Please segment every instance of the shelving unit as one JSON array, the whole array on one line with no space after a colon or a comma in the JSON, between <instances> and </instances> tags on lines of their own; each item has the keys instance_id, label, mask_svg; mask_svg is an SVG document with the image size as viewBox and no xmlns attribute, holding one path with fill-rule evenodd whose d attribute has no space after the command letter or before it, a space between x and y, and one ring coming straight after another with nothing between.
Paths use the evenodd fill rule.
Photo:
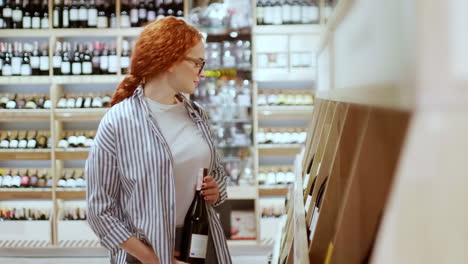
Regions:
<instances>
[{"instance_id":1,"label":"shelving unit","mask_svg":"<svg viewBox=\"0 0 468 264\"><path fill-rule=\"evenodd\" d=\"M313 110L313 106L257 106L258 114L258 119L280 119L301 118L309 118L312 114Z\"/></svg>"}]
</instances>

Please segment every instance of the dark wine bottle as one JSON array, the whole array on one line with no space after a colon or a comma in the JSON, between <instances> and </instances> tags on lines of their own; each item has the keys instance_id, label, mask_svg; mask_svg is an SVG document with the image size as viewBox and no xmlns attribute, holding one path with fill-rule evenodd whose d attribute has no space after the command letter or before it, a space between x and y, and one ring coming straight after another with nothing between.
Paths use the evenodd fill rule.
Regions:
<instances>
[{"instance_id":1,"label":"dark wine bottle","mask_svg":"<svg viewBox=\"0 0 468 264\"><path fill-rule=\"evenodd\" d=\"M203 178L208 175L208 170L205 168L199 170L195 195L190 207L185 218L183 232L180 260L188 263L197 264L203 264L205 263L208 240L209 223L208 214L204 198L201 194L201 187L203 182Z\"/></svg>"}]
</instances>

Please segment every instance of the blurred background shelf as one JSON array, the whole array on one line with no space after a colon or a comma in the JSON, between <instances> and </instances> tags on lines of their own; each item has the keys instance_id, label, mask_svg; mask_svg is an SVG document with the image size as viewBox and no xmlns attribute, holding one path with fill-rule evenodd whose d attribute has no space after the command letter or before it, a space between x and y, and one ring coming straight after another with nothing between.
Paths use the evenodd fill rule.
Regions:
<instances>
[{"instance_id":1,"label":"blurred background shelf","mask_svg":"<svg viewBox=\"0 0 468 264\"><path fill-rule=\"evenodd\" d=\"M20 200L27 199L52 199L52 192L51 188L40 188L36 189L28 188L0 188L0 200L15 200L22 199Z\"/></svg>"},{"instance_id":2,"label":"blurred background shelf","mask_svg":"<svg viewBox=\"0 0 468 264\"><path fill-rule=\"evenodd\" d=\"M70 121L100 121L105 114L108 110L108 108L97 108L93 109L92 108L88 109L55 109L54 112L55 118L56 120L72 122Z\"/></svg>"},{"instance_id":3,"label":"blurred background shelf","mask_svg":"<svg viewBox=\"0 0 468 264\"><path fill-rule=\"evenodd\" d=\"M84 148L78 148L76 149L57 149L56 152L56 159L59 160L86 160L89 154L90 149Z\"/></svg>"},{"instance_id":4,"label":"blurred background shelf","mask_svg":"<svg viewBox=\"0 0 468 264\"><path fill-rule=\"evenodd\" d=\"M15 149L17 150L9 149L0 149L0 160L50 160L51 158L51 149L30 149L32 150L24 149Z\"/></svg>"},{"instance_id":5,"label":"blurred background shelf","mask_svg":"<svg viewBox=\"0 0 468 264\"><path fill-rule=\"evenodd\" d=\"M51 110L49 109L13 109L9 110L1 109L0 112L0 121L19 121L17 120L26 121L49 121L50 119Z\"/></svg>"},{"instance_id":6,"label":"blurred background shelf","mask_svg":"<svg viewBox=\"0 0 468 264\"><path fill-rule=\"evenodd\" d=\"M263 197L278 196L287 196L289 192L289 187L285 185L280 185L282 186L259 186L258 193L259 191L259 196Z\"/></svg>"},{"instance_id":7,"label":"blurred background shelf","mask_svg":"<svg viewBox=\"0 0 468 264\"><path fill-rule=\"evenodd\" d=\"M281 34L281 35L292 34L321 34L324 28L320 25L314 24L305 24L303 25L266 25L256 26L254 29L254 33L259 35L272 34L276 35Z\"/></svg>"},{"instance_id":8,"label":"blurred background shelf","mask_svg":"<svg viewBox=\"0 0 468 264\"><path fill-rule=\"evenodd\" d=\"M300 144L259 144L258 147L259 155L262 156L289 156L293 155L298 154L303 146Z\"/></svg>"},{"instance_id":9,"label":"blurred background shelf","mask_svg":"<svg viewBox=\"0 0 468 264\"><path fill-rule=\"evenodd\" d=\"M275 119L296 118L311 118L314 107L312 106L258 106L257 109L259 119Z\"/></svg>"}]
</instances>

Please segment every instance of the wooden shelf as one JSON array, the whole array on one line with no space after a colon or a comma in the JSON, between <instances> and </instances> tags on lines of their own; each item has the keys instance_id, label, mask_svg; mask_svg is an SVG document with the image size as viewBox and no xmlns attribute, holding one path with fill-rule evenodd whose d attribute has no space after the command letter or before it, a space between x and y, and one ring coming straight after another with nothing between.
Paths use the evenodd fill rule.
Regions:
<instances>
[{"instance_id":1,"label":"wooden shelf","mask_svg":"<svg viewBox=\"0 0 468 264\"><path fill-rule=\"evenodd\" d=\"M31 149L33 150L21 149L16 150L8 149L0 150L0 160L50 160L51 158L51 150L49 149Z\"/></svg>"},{"instance_id":2,"label":"wooden shelf","mask_svg":"<svg viewBox=\"0 0 468 264\"><path fill-rule=\"evenodd\" d=\"M57 120L70 122L77 121L100 121L105 114L108 110L108 108L97 108L95 109L55 109L54 111L55 119Z\"/></svg>"},{"instance_id":3,"label":"wooden shelf","mask_svg":"<svg viewBox=\"0 0 468 264\"><path fill-rule=\"evenodd\" d=\"M307 24L303 25L262 25L254 27L254 33L258 35L277 35L298 34L313 34L320 35L323 31L323 26L316 24Z\"/></svg>"},{"instance_id":4,"label":"wooden shelf","mask_svg":"<svg viewBox=\"0 0 468 264\"><path fill-rule=\"evenodd\" d=\"M56 159L59 160L86 160L88 156L90 150L85 148L79 148L75 149L65 149L67 150L61 149L57 149L56 152Z\"/></svg>"},{"instance_id":5,"label":"wooden shelf","mask_svg":"<svg viewBox=\"0 0 468 264\"><path fill-rule=\"evenodd\" d=\"M119 83L126 76L120 75L122 76L116 75L86 75L74 76L68 75L66 76L55 76L51 77L52 79L52 83L57 84L98 84L115 83Z\"/></svg>"},{"instance_id":6,"label":"wooden shelf","mask_svg":"<svg viewBox=\"0 0 468 264\"><path fill-rule=\"evenodd\" d=\"M257 109L259 119L280 119L301 118L312 118L312 115L314 107L312 106L258 106Z\"/></svg>"},{"instance_id":7,"label":"wooden shelf","mask_svg":"<svg viewBox=\"0 0 468 264\"><path fill-rule=\"evenodd\" d=\"M0 35L3 37L28 37L42 37L47 38L51 36L58 37L114 37L118 36L129 37L134 37L139 35L143 29L141 26L136 28L78 28L56 29L4 29L0 30Z\"/></svg>"},{"instance_id":8,"label":"wooden shelf","mask_svg":"<svg viewBox=\"0 0 468 264\"><path fill-rule=\"evenodd\" d=\"M0 188L0 200L7 200L30 199L52 199L52 192L51 188L36 188L38 189L30 188Z\"/></svg>"},{"instance_id":9,"label":"wooden shelf","mask_svg":"<svg viewBox=\"0 0 468 264\"><path fill-rule=\"evenodd\" d=\"M257 188L254 186L229 186L227 187L228 199L233 200L255 200L258 196L257 192Z\"/></svg>"},{"instance_id":10,"label":"wooden shelf","mask_svg":"<svg viewBox=\"0 0 468 264\"><path fill-rule=\"evenodd\" d=\"M48 84L52 81L51 80L50 76L0 76L0 85L8 85L27 84ZM1 31L0 34L1 36Z\"/></svg>"},{"instance_id":11,"label":"wooden shelf","mask_svg":"<svg viewBox=\"0 0 468 264\"><path fill-rule=\"evenodd\" d=\"M86 199L86 190L84 189L64 189L60 188L62 189L56 191L56 195L57 199L71 200L75 200Z\"/></svg>"},{"instance_id":12,"label":"wooden shelf","mask_svg":"<svg viewBox=\"0 0 468 264\"><path fill-rule=\"evenodd\" d=\"M288 186L260 186L258 192L259 190L259 196L263 197L274 196L287 196L289 192L289 190Z\"/></svg>"},{"instance_id":13,"label":"wooden shelf","mask_svg":"<svg viewBox=\"0 0 468 264\"><path fill-rule=\"evenodd\" d=\"M49 109L15 109L9 110L1 109L0 112L0 121L20 121L18 120L25 121L48 121L50 120L50 116L51 110Z\"/></svg>"},{"instance_id":14,"label":"wooden shelf","mask_svg":"<svg viewBox=\"0 0 468 264\"><path fill-rule=\"evenodd\" d=\"M287 144L283 145L277 144L259 144L258 147L259 155L262 156L290 156L298 154L303 146L304 145L298 144Z\"/></svg>"},{"instance_id":15,"label":"wooden shelf","mask_svg":"<svg viewBox=\"0 0 468 264\"><path fill-rule=\"evenodd\" d=\"M295 68L290 70L286 68L265 68L257 69L253 74L253 78L255 81L262 82L287 81L298 81L307 82L307 81L311 82L316 81L316 67L306 67L304 68Z\"/></svg>"}]
</instances>

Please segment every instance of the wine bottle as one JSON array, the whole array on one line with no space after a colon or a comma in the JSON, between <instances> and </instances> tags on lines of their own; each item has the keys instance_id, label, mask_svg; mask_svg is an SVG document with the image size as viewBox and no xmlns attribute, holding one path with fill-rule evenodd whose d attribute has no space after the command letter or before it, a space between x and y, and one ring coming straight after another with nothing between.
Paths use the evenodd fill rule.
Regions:
<instances>
[{"instance_id":1,"label":"wine bottle","mask_svg":"<svg viewBox=\"0 0 468 264\"><path fill-rule=\"evenodd\" d=\"M26 137L27 131L23 130L19 132L18 137L18 148L25 149L27 146L27 142Z\"/></svg>"},{"instance_id":2,"label":"wine bottle","mask_svg":"<svg viewBox=\"0 0 468 264\"><path fill-rule=\"evenodd\" d=\"M61 28L62 26L62 18L61 13L62 15L62 9L61 0L55 0L54 2L53 15L52 20L53 18L53 27L56 28Z\"/></svg>"},{"instance_id":3,"label":"wine bottle","mask_svg":"<svg viewBox=\"0 0 468 264\"><path fill-rule=\"evenodd\" d=\"M92 59L92 70L93 74L99 74L101 73L100 66L101 45L100 43L96 41L93 46Z\"/></svg>"},{"instance_id":4,"label":"wine bottle","mask_svg":"<svg viewBox=\"0 0 468 264\"><path fill-rule=\"evenodd\" d=\"M28 139L27 148L36 148L37 143L36 140L36 131L30 130L29 132L28 130L27 139Z\"/></svg>"},{"instance_id":5,"label":"wine bottle","mask_svg":"<svg viewBox=\"0 0 468 264\"><path fill-rule=\"evenodd\" d=\"M108 28L109 26L108 18L107 15L106 8L103 2L102 2L98 9L98 16L97 27L100 28Z\"/></svg>"},{"instance_id":6,"label":"wine bottle","mask_svg":"<svg viewBox=\"0 0 468 264\"><path fill-rule=\"evenodd\" d=\"M205 263L208 240L209 223L208 214L204 198L201 194L201 188L204 178L208 173L208 169L204 168L199 170L195 195L184 221L182 244L181 251L180 260L190 263L201 264Z\"/></svg>"},{"instance_id":7,"label":"wine bottle","mask_svg":"<svg viewBox=\"0 0 468 264\"><path fill-rule=\"evenodd\" d=\"M41 49L40 64L40 74L43 75L49 75L49 56L48 45L45 41L42 45Z\"/></svg>"},{"instance_id":8,"label":"wine bottle","mask_svg":"<svg viewBox=\"0 0 468 264\"><path fill-rule=\"evenodd\" d=\"M69 13L69 17L70 25L71 28L75 28L79 27L79 11L78 2L77 0L73 0L72 3Z\"/></svg>"},{"instance_id":9,"label":"wine bottle","mask_svg":"<svg viewBox=\"0 0 468 264\"><path fill-rule=\"evenodd\" d=\"M79 47L80 46L76 43L75 42L74 54L73 52L72 73L74 75L81 75L82 71L82 64L80 56Z\"/></svg>"},{"instance_id":10,"label":"wine bottle","mask_svg":"<svg viewBox=\"0 0 468 264\"><path fill-rule=\"evenodd\" d=\"M108 73L111 74L115 74L118 72L119 66L119 60L117 54L115 43L112 43L111 46L110 52L108 58Z\"/></svg>"},{"instance_id":11,"label":"wine bottle","mask_svg":"<svg viewBox=\"0 0 468 264\"><path fill-rule=\"evenodd\" d=\"M20 185L23 189L24 188L30 187L31 181L31 179L28 173L28 171L27 171L23 174L21 174L21 180Z\"/></svg>"},{"instance_id":12,"label":"wine bottle","mask_svg":"<svg viewBox=\"0 0 468 264\"><path fill-rule=\"evenodd\" d=\"M139 12L136 0L132 0L130 12L130 17L131 27L138 27L139 25Z\"/></svg>"},{"instance_id":13,"label":"wine bottle","mask_svg":"<svg viewBox=\"0 0 468 264\"><path fill-rule=\"evenodd\" d=\"M30 62L30 57L32 50L31 46L29 44L25 44L25 51L23 55L23 58L21 66L21 75L24 76L31 76L32 74L32 68Z\"/></svg>"},{"instance_id":14,"label":"wine bottle","mask_svg":"<svg viewBox=\"0 0 468 264\"><path fill-rule=\"evenodd\" d=\"M5 58L3 62L2 71L2 75L5 76L12 76L13 72L12 71L12 67L11 63L12 57L12 48L11 43L9 43L7 49L6 49ZM3 47L5 48L7 47Z\"/></svg>"},{"instance_id":15,"label":"wine bottle","mask_svg":"<svg viewBox=\"0 0 468 264\"><path fill-rule=\"evenodd\" d=\"M56 46L55 52L52 59L53 69L53 74L56 75L60 75L61 71L62 57L62 46L61 42L57 41Z\"/></svg>"},{"instance_id":16,"label":"wine bottle","mask_svg":"<svg viewBox=\"0 0 468 264\"><path fill-rule=\"evenodd\" d=\"M6 0L5 6L4 6L2 11L3 17L4 28L11 28L13 23L12 18L13 8L12 10L11 0Z\"/></svg>"},{"instance_id":17,"label":"wine bottle","mask_svg":"<svg viewBox=\"0 0 468 264\"><path fill-rule=\"evenodd\" d=\"M176 17L183 18L184 16L184 5L183 0L175 0Z\"/></svg>"},{"instance_id":18,"label":"wine bottle","mask_svg":"<svg viewBox=\"0 0 468 264\"><path fill-rule=\"evenodd\" d=\"M97 27L97 23L98 11L94 0L91 0L89 4L88 11L88 17L87 26L90 28L95 28Z\"/></svg>"},{"instance_id":19,"label":"wine bottle","mask_svg":"<svg viewBox=\"0 0 468 264\"><path fill-rule=\"evenodd\" d=\"M91 49L91 44L88 43L86 46L85 51L81 54L83 54L82 69L82 74L85 75L91 75L93 72L93 66L92 61L90 47Z\"/></svg>"},{"instance_id":20,"label":"wine bottle","mask_svg":"<svg viewBox=\"0 0 468 264\"><path fill-rule=\"evenodd\" d=\"M154 1L150 0L147 7L147 22L151 22L155 20L156 20L156 9L154 3Z\"/></svg>"},{"instance_id":21,"label":"wine bottle","mask_svg":"<svg viewBox=\"0 0 468 264\"><path fill-rule=\"evenodd\" d=\"M37 145L36 143L37 148L46 148L47 146L47 138L44 131L38 131L36 139Z\"/></svg>"},{"instance_id":22,"label":"wine bottle","mask_svg":"<svg viewBox=\"0 0 468 264\"><path fill-rule=\"evenodd\" d=\"M64 28L69 28L70 26L70 0L65 0L62 8L62 12L61 17L62 17L61 22L61 27Z\"/></svg>"},{"instance_id":23,"label":"wine bottle","mask_svg":"<svg viewBox=\"0 0 468 264\"><path fill-rule=\"evenodd\" d=\"M40 75L41 71L40 68L40 56L39 45L37 41L35 41L34 44L34 48L32 54L30 58L30 62L32 70L32 75Z\"/></svg>"},{"instance_id":24,"label":"wine bottle","mask_svg":"<svg viewBox=\"0 0 468 264\"><path fill-rule=\"evenodd\" d=\"M103 50L101 51L100 62L100 70L101 74L106 74L108 73L109 65L109 56L108 44L106 43L105 42Z\"/></svg>"},{"instance_id":25,"label":"wine bottle","mask_svg":"<svg viewBox=\"0 0 468 264\"><path fill-rule=\"evenodd\" d=\"M41 22L41 28L44 29L48 29L49 27L49 13L48 9L47 0L43 0L42 10L43 12Z\"/></svg>"},{"instance_id":26,"label":"wine bottle","mask_svg":"<svg viewBox=\"0 0 468 264\"><path fill-rule=\"evenodd\" d=\"M22 187L21 186L21 180L20 171L18 170L16 170L16 174L15 172L12 179L12 182L11 187L16 188Z\"/></svg>"},{"instance_id":27,"label":"wine bottle","mask_svg":"<svg viewBox=\"0 0 468 264\"><path fill-rule=\"evenodd\" d=\"M12 64L12 74L18 76L19 76L21 72L22 56L22 44L19 42L15 42L14 44L14 48L12 60L11 66Z\"/></svg>"},{"instance_id":28,"label":"wine bottle","mask_svg":"<svg viewBox=\"0 0 468 264\"><path fill-rule=\"evenodd\" d=\"M38 178L37 185L38 188L42 188L46 187L47 180L46 175L47 177L47 170L44 170L40 175Z\"/></svg>"},{"instance_id":29,"label":"wine bottle","mask_svg":"<svg viewBox=\"0 0 468 264\"><path fill-rule=\"evenodd\" d=\"M125 28L127 28L131 26L130 19L130 15L129 10L130 10L129 6L125 3L122 3L120 17L120 27Z\"/></svg>"},{"instance_id":30,"label":"wine bottle","mask_svg":"<svg viewBox=\"0 0 468 264\"><path fill-rule=\"evenodd\" d=\"M32 28L32 14L31 5L29 4L29 0L24 0L23 3L23 21L22 19L23 28L28 29Z\"/></svg>"},{"instance_id":31,"label":"wine bottle","mask_svg":"<svg viewBox=\"0 0 468 264\"><path fill-rule=\"evenodd\" d=\"M18 148L18 142L19 144L18 137L18 131L13 131L10 133L9 140L9 146L7 147L12 148Z\"/></svg>"},{"instance_id":32,"label":"wine bottle","mask_svg":"<svg viewBox=\"0 0 468 264\"><path fill-rule=\"evenodd\" d=\"M84 170L77 170L76 172L75 170L76 186L78 188L82 188L86 187L86 182L84 176Z\"/></svg>"},{"instance_id":33,"label":"wine bottle","mask_svg":"<svg viewBox=\"0 0 468 264\"><path fill-rule=\"evenodd\" d=\"M62 58L61 67L61 74L64 75L69 75L71 72L71 65L70 58L71 48L70 43L64 43L63 49L64 49Z\"/></svg>"},{"instance_id":34,"label":"wine bottle","mask_svg":"<svg viewBox=\"0 0 468 264\"><path fill-rule=\"evenodd\" d=\"M11 187L13 178L13 172L11 169L3 178L3 183L2 187L9 188Z\"/></svg>"},{"instance_id":35,"label":"wine bottle","mask_svg":"<svg viewBox=\"0 0 468 264\"><path fill-rule=\"evenodd\" d=\"M9 132L5 131L1 131L0 136L0 148L8 148L9 146Z\"/></svg>"},{"instance_id":36,"label":"wine bottle","mask_svg":"<svg viewBox=\"0 0 468 264\"><path fill-rule=\"evenodd\" d=\"M23 28L22 22L23 20L23 11L22 6L20 0L16 0L15 3L14 9L12 11L12 28L15 29Z\"/></svg>"},{"instance_id":37,"label":"wine bottle","mask_svg":"<svg viewBox=\"0 0 468 264\"><path fill-rule=\"evenodd\" d=\"M88 9L84 0L80 0L79 4L78 13L78 25L80 28L84 28L87 27L88 21Z\"/></svg>"},{"instance_id":38,"label":"wine bottle","mask_svg":"<svg viewBox=\"0 0 468 264\"><path fill-rule=\"evenodd\" d=\"M143 26L147 21L147 8L145 2L145 0L140 0L139 3L140 1L138 8L138 24L139 26Z\"/></svg>"},{"instance_id":39,"label":"wine bottle","mask_svg":"<svg viewBox=\"0 0 468 264\"><path fill-rule=\"evenodd\" d=\"M282 7L282 12L283 24L290 24L292 23L291 12L291 4L289 0L284 0Z\"/></svg>"},{"instance_id":40,"label":"wine bottle","mask_svg":"<svg viewBox=\"0 0 468 264\"><path fill-rule=\"evenodd\" d=\"M40 4L39 6L38 0L35 0L32 7L33 13L31 21L32 21L32 28L35 29L40 29L41 27L41 15Z\"/></svg>"},{"instance_id":41,"label":"wine bottle","mask_svg":"<svg viewBox=\"0 0 468 264\"><path fill-rule=\"evenodd\" d=\"M265 15L263 1L261 0L257 0L256 11L257 25L263 25L264 21L264 13Z\"/></svg>"},{"instance_id":42,"label":"wine bottle","mask_svg":"<svg viewBox=\"0 0 468 264\"><path fill-rule=\"evenodd\" d=\"M113 3L111 3L108 8L109 18L109 26L112 28L116 28L117 26L116 6L114 3Z\"/></svg>"},{"instance_id":43,"label":"wine bottle","mask_svg":"<svg viewBox=\"0 0 468 264\"><path fill-rule=\"evenodd\" d=\"M123 40L122 43L122 52L120 60L120 65L122 74L126 74L130 65L130 57L129 48L129 44L128 40Z\"/></svg>"}]
</instances>

